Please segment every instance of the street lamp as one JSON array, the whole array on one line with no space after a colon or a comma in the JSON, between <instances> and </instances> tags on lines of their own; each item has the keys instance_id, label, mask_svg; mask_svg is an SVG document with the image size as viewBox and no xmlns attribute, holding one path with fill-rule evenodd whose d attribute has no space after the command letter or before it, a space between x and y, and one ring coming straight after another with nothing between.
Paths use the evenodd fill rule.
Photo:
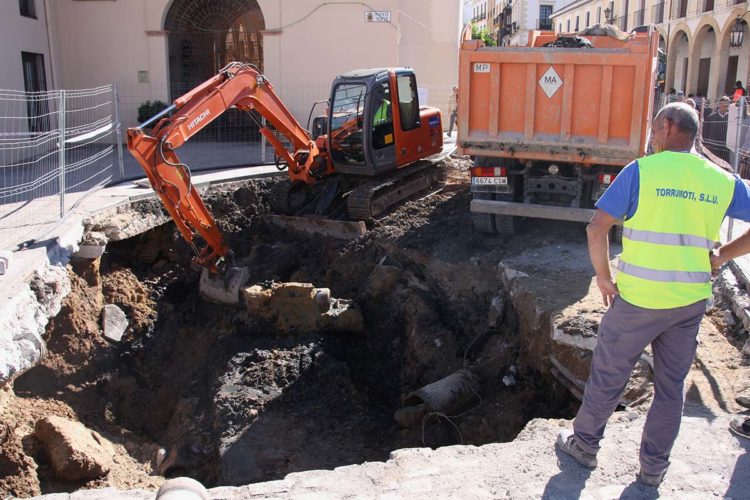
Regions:
<instances>
[{"instance_id":1,"label":"street lamp","mask_svg":"<svg viewBox=\"0 0 750 500\"><path fill-rule=\"evenodd\" d=\"M607 6L604 10L605 20L608 23L606 24L611 24L611 17L610 19L611 9L608 7Z\"/></svg>"},{"instance_id":2,"label":"street lamp","mask_svg":"<svg viewBox=\"0 0 750 500\"><path fill-rule=\"evenodd\" d=\"M744 39L745 22L743 19L744 16L740 16L738 15L730 31L730 39L729 43L730 47L735 48L741 47Z\"/></svg>"}]
</instances>

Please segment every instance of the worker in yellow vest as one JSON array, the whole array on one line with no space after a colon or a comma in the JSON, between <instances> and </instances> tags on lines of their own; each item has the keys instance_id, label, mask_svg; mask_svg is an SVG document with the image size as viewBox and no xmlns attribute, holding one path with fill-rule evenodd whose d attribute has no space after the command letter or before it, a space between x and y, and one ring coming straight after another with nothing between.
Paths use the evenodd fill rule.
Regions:
<instances>
[{"instance_id":1,"label":"worker in yellow vest","mask_svg":"<svg viewBox=\"0 0 750 500\"><path fill-rule=\"evenodd\" d=\"M684 400L684 381L695 356L699 326L712 292L711 282L712 268L736 256L750 251L750 239L747 235L719 249L712 258L710 252L719 246L719 232L724 215L750 221L750 188L737 177L723 170L695 152L693 146L698 129L698 113L685 103L673 103L662 108L653 122L650 141L654 153L627 165L596 204L597 209L587 228L590 256L596 275L596 281L608 310L601 320L589 378L586 384L582 404L573 423L573 429L561 431L557 441L558 448L591 469L597 465L597 454L607 421L616 407L631 373L646 346L651 344L654 361L654 398L645 423L641 442L639 481L650 486L659 486L669 466L670 453L679 430ZM617 283L612 277L609 261L608 235L612 226L623 219L623 249L618 266Z\"/></svg>"}]
</instances>

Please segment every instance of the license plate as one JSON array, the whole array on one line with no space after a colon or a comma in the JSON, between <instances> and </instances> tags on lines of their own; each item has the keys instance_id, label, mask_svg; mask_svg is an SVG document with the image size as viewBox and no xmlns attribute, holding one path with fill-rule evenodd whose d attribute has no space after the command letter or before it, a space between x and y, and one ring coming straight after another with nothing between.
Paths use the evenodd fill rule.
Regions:
<instances>
[{"instance_id":1,"label":"license plate","mask_svg":"<svg viewBox=\"0 0 750 500\"><path fill-rule=\"evenodd\" d=\"M508 185L508 177L472 177L472 185Z\"/></svg>"}]
</instances>

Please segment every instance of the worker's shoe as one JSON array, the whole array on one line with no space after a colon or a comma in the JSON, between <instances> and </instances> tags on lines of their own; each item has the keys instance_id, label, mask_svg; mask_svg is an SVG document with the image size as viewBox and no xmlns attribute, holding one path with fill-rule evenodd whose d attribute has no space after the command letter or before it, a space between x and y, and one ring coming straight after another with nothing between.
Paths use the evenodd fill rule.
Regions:
<instances>
[{"instance_id":1,"label":"worker's shoe","mask_svg":"<svg viewBox=\"0 0 750 500\"><path fill-rule=\"evenodd\" d=\"M660 473L656 474L648 474L640 470L637 477L638 481L646 485L654 487L658 487L663 480L666 473L666 469Z\"/></svg>"},{"instance_id":2,"label":"worker's shoe","mask_svg":"<svg viewBox=\"0 0 750 500\"><path fill-rule=\"evenodd\" d=\"M746 408L750 408L750 393L747 393L739 395L735 398L736 403Z\"/></svg>"},{"instance_id":3,"label":"worker's shoe","mask_svg":"<svg viewBox=\"0 0 750 500\"><path fill-rule=\"evenodd\" d=\"M588 468L597 468L597 460L596 455L587 452L580 448L577 442L573 430L562 430L559 434L557 440L557 447L563 452L571 456L580 464Z\"/></svg>"},{"instance_id":4,"label":"worker's shoe","mask_svg":"<svg viewBox=\"0 0 750 500\"><path fill-rule=\"evenodd\" d=\"M729 427L730 431L734 433L739 436L750 439L750 418L742 417L736 417L730 422Z\"/></svg>"}]
</instances>

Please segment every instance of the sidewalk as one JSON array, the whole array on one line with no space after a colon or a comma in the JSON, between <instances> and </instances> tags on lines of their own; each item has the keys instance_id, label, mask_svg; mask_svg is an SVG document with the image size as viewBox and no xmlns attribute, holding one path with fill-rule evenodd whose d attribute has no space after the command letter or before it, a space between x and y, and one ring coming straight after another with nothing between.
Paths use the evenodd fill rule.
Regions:
<instances>
[{"instance_id":1,"label":"sidewalk","mask_svg":"<svg viewBox=\"0 0 750 500\"><path fill-rule=\"evenodd\" d=\"M554 444L558 432L571 423L563 420L532 420L513 442L472 446L453 446L436 449L420 448L395 450L387 462L373 462L336 468L331 471L316 470L289 474L285 479L236 487L217 487L209 490L210 499L327 499L368 498L385 500L408 499L528 499L565 500L569 499L610 500L663 499L747 498L750 491L750 441L736 437L727 430L727 417L714 415L696 407L686 407L681 430L673 450L672 463L664 481L658 490L641 484L635 480L638 469L638 450L644 417L634 413L619 413L612 417L599 457L599 467L592 471L581 467L570 457L556 450ZM42 496L45 500L154 499L156 493L142 490L118 491L112 488Z\"/></svg>"}]
</instances>

